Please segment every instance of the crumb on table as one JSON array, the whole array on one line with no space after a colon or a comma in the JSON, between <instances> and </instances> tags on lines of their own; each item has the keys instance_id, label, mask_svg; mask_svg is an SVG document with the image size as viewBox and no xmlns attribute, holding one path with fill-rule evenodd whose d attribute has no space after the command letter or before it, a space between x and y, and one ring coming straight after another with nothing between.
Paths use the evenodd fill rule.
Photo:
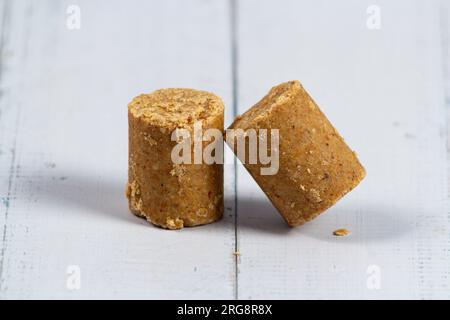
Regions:
<instances>
[{"instance_id":1,"label":"crumb on table","mask_svg":"<svg viewBox=\"0 0 450 320\"><path fill-rule=\"evenodd\" d=\"M345 236L351 233L350 232L350 231L344 228L340 228L342 229L338 229L334 231L333 230L333 235L336 236Z\"/></svg>"}]
</instances>

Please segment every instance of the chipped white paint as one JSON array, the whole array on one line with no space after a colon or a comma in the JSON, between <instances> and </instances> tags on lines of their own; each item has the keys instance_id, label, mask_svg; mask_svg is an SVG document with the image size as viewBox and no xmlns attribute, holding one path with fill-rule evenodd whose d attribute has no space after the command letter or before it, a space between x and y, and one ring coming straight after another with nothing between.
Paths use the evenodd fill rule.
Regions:
<instances>
[{"instance_id":1,"label":"chipped white paint","mask_svg":"<svg viewBox=\"0 0 450 320\"><path fill-rule=\"evenodd\" d=\"M226 219L212 225L175 231L163 231L129 214L123 192L126 176L127 133L126 104L132 96L158 88L178 86L212 90L225 100L227 124L233 119L233 88L230 1L180 0L158 1L66 1L0 0L0 237L1 243L0 298L231 298L391 298L450 298L450 230L448 194L447 129L449 90L448 21L450 10L445 1L359 1L239 0L236 6L237 107L240 114L262 97L273 84L299 78L358 155L369 173L361 185L321 217L299 228L289 229L242 166L238 165L237 243L235 247L233 158L226 149ZM367 7L377 5L380 9L382 29L367 29ZM67 9L71 4L80 7L81 29L67 29ZM345 227L352 233L345 237L333 237L332 231Z\"/></svg>"}]
</instances>

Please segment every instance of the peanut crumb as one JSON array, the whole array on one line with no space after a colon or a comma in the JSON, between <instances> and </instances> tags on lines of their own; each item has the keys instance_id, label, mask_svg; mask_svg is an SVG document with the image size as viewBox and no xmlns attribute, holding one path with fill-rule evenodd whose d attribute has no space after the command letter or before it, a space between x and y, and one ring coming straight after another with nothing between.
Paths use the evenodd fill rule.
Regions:
<instances>
[{"instance_id":1,"label":"peanut crumb","mask_svg":"<svg viewBox=\"0 0 450 320\"><path fill-rule=\"evenodd\" d=\"M168 217L166 220L166 225L168 229L180 229L184 227L184 222L182 219L178 218L173 219L173 218Z\"/></svg>"},{"instance_id":2,"label":"peanut crumb","mask_svg":"<svg viewBox=\"0 0 450 320\"><path fill-rule=\"evenodd\" d=\"M131 185L132 184L128 183L126 184L125 193L126 197L129 199L131 195L132 190Z\"/></svg>"},{"instance_id":3,"label":"peanut crumb","mask_svg":"<svg viewBox=\"0 0 450 320\"><path fill-rule=\"evenodd\" d=\"M157 145L157 141L150 136L149 134L145 133L144 134L144 140L148 142L151 146Z\"/></svg>"},{"instance_id":4,"label":"peanut crumb","mask_svg":"<svg viewBox=\"0 0 450 320\"><path fill-rule=\"evenodd\" d=\"M311 200L318 203L319 202L323 201L322 200L320 196L320 193L315 189L310 189L309 192Z\"/></svg>"},{"instance_id":5,"label":"peanut crumb","mask_svg":"<svg viewBox=\"0 0 450 320\"><path fill-rule=\"evenodd\" d=\"M135 181L131 182L133 183L127 183L125 193L127 198L129 199L131 207L138 211L142 211L143 202L141 196L140 188L139 184Z\"/></svg>"},{"instance_id":6,"label":"peanut crumb","mask_svg":"<svg viewBox=\"0 0 450 320\"><path fill-rule=\"evenodd\" d=\"M334 231L333 230L333 235L336 236L346 236L351 233L350 232L350 231L344 228L340 228L342 229L338 229Z\"/></svg>"},{"instance_id":7,"label":"peanut crumb","mask_svg":"<svg viewBox=\"0 0 450 320\"><path fill-rule=\"evenodd\" d=\"M139 198L135 204L136 205L134 205L137 211L141 212L143 207L143 202L142 198Z\"/></svg>"},{"instance_id":8,"label":"peanut crumb","mask_svg":"<svg viewBox=\"0 0 450 320\"><path fill-rule=\"evenodd\" d=\"M311 171L308 167L306 170L308 174L311 174Z\"/></svg>"},{"instance_id":9,"label":"peanut crumb","mask_svg":"<svg viewBox=\"0 0 450 320\"><path fill-rule=\"evenodd\" d=\"M292 202L290 206L292 208L294 208L295 204L295 202Z\"/></svg>"},{"instance_id":10,"label":"peanut crumb","mask_svg":"<svg viewBox=\"0 0 450 320\"><path fill-rule=\"evenodd\" d=\"M208 209L206 208L201 208L197 210L196 215L199 217L206 217L208 213Z\"/></svg>"},{"instance_id":11,"label":"peanut crumb","mask_svg":"<svg viewBox=\"0 0 450 320\"><path fill-rule=\"evenodd\" d=\"M178 164L175 164L174 163L173 168L170 172L171 175L174 176L181 177L185 174L186 170L186 168L182 165Z\"/></svg>"}]
</instances>

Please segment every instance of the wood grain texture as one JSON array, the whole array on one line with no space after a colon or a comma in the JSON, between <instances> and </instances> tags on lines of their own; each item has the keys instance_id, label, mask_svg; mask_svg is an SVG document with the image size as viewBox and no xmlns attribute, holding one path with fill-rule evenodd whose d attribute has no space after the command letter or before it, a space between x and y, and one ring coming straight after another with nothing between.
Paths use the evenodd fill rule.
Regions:
<instances>
[{"instance_id":1,"label":"wood grain texture","mask_svg":"<svg viewBox=\"0 0 450 320\"><path fill-rule=\"evenodd\" d=\"M134 95L163 87L190 87L212 91L223 97L228 106L231 98L231 66L228 2L224 1L76 1L2 1L2 10L6 10L6 27L2 29L2 61L0 138L1 150L0 210L2 246L0 298L233 298L235 279L233 207L228 203L225 220L200 228L171 232L156 228L129 213L124 193L127 165L127 104ZM81 30L66 29L66 8L75 3L81 10ZM81 290L69 290L66 286L69 265L79 266L81 273ZM234 199L233 163L226 168L226 193L228 198ZM234 115L226 110L227 123Z\"/></svg>"},{"instance_id":2,"label":"wood grain texture","mask_svg":"<svg viewBox=\"0 0 450 320\"><path fill-rule=\"evenodd\" d=\"M239 229L238 244L241 253L239 266L238 298L368 298L450 298L450 254L446 156L446 114L442 76L440 9L438 1L378 1L382 19L381 30L369 30L366 26L368 1L280 1L275 4L253 0L243 0L238 5L239 25L239 113L243 112L257 101L275 84L292 79L299 79L352 148L356 150L367 171L367 176L360 186L316 220L296 229L289 229L245 170L239 165L237 181ZM339 228L348 228L352 235L345 237L333 237L332 231ZM378 277L380 286L373 285L374 277Z\"/></svg>"}]
</instances>

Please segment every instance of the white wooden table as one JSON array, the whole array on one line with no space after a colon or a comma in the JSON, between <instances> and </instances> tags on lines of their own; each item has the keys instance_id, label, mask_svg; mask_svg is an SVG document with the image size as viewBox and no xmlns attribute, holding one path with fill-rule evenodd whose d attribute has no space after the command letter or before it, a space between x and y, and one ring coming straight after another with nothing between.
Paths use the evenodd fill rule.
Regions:
<instances>
[{"instance_id":1,"label":"white wooden table","mask_svg":"<svg viewBox=\"0 0 450 320\"><path fill-rule=\"evenodd\" d=\"M336 299L355 298L450 298L449 130L450 86L450 7L447 0L373 0L309 1L214 0L124 1L78 0L62 1L0 0L0 298L187 298L275 298ZM252 179L227 150L226 179L226 214L222 221L206 226L175 231L163 231L129 214L124 194L127 166L127 102L135 95L164 87L189 87L213 91L226 101L226 124L262 97L276 83L299 78L360 158L369 173L362 184L321 217L299 228L289 229ZM333 237L332 231L343 226L352 232L348 237ZM80 29L73 20L80 9ZM378 8L382 25L376 24Z\"/></svg>"}]
</instances>

